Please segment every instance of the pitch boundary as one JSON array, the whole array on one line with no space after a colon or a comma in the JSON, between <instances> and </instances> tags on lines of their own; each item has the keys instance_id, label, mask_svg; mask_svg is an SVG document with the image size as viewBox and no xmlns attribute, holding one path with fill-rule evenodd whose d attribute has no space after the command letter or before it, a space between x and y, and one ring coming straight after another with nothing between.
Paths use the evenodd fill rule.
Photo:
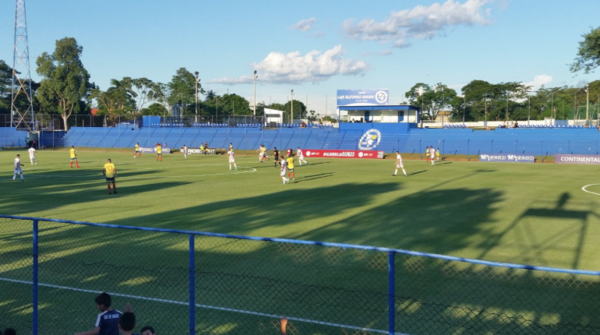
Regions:
<instances>
[{"instance_id":1,"label":"pitch boundary","mask_svg":"<svg viewBox=\"0 0 600 335\"><path fill-rule=\"evenodd\" d=\"M596 195L599 195L600 197L600 193L592 192L588 190L587 191L587 187L598 185L600 185L600 183L595 183L597 184L589 184L582 187L582 189L584 192Z\"/></svg>"}]
</instances>

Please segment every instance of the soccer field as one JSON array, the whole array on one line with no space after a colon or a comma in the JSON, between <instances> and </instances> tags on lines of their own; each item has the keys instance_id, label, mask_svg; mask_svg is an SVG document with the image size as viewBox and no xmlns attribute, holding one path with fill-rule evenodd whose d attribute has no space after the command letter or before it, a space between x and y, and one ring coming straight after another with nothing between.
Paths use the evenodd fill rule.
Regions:
<instances>
[{"instance_id":1,"label":"soccer field","mask_svg":"<svg viewBox=\"0 0 600 335\"><path fill-rule=\"evenodd\" d=\"M433 167L422 161L404 161L409 177L392 177L394 160L309 159L310 166L296 166L296 183L283 185L272 160L258 163L257 156L236 156L238 171L229 171L226 156L190 155L185 161L182 154L165 155L163 162L157 162L154 155L147 154L135 159L128 153L78 152L81 169L70 169L68 151L40 151L37 155L39 166L30 166L26 152L22 152L26 182L11 183L12 162L17 152L0 152L1 213L5 214L236 234L349 243L398 248L498 261L571 268L600 270L600 261L596 256L600 250L599 204L600 196L582 191L582 186L597 183L597 166L460 162L442 162ZM101 171L107 158L111 158L118 169L117 195L108 195ZM600 185L587 187L589 191L600 193Z\"/></svg>"},{"instance_id":2,"label":"soccer field","mask_svg":"<svg viewBox=\"0 0 600 335\"><path fill-rule=\"evenodd\" d=\"M133 160L131 153L78 152L81 169L69 169L69 154L65 151L39 151L37 157L39 166L31 166L25 152L21 152L26 182L12 182L12 162L17 152L0 152L1 214L7 214L139 226L180 229L246 235L361 244L405 249L495 261L600 271L598 211L600 184L587 187L588 193L581 190L584 185L596 184L596 166L459 162L439 162L433 167L422 161L404 161L409 177L392 177L395 160L309 159L310 166L296 166L296 182L284 185L272 161L258 163L258 155L236 157L238 171L229 171L226 156L166 155L160 163L149 153ZM69 288L90 284L95 290L120 291L131 288L137 296L186 301L186 291L174 287L185 287L187 238L169 235L45 224L40 227L40 249L48 256L41 263L40 280ZM250 309L252 298L234 290L240 278L223 275L257 273L245 283L258 291L295 280L311 287L327 288L340 281L360 291L386 291L385 265L381 277L376 268L359 278L348 278L364 259L349 252L343 258L350 266L341 274L328 274L318 278L307 276L316 264L298 264L290 273L280 274L271 256L285 254L281 249L244 242L230 242L204 238L197 240L197 248L211 255L199 257L208 278L225 291L210 289L203 297L213 306L226 303L240 309ZM70 323L71 331L88 330L96 317L91 292L69 292L53 287L44 287L40 304L50 307L40 322L49 324L61 318L56 309L81 311ZM26 277L28 258L17 253L31 246L25 235L31 227L26 222L21 226L4 226L0 246L14 260L0 268L4 276ZM24 285L1 283L11 297L0 305L0 311L27 324L30 296ZM173 324L176 329L185 329L187 307L176 305L153 319L142 321L162 325ZM207 333L232 334L243 333L240 319L211 310L211 319L222 320ZM118 171L117 194L109 195L101 171L107 158L111 158ZM512 305L498 306L499 310L550 311L553 304L518 302ZM439 296L445 281L434 271L428 275L430 295ZM365 314L359 324L376 329L385 329L385 322ZM270 329L265 334L273 333L273 325L264 320L244 320L257 329ZM151 302L133 299L134 309L157 309ZM576 319L581 315L565 316L570 307L566 303L558 313L562 321ZM321 314L322 319L344 321L344 316L331 311ZM284 308L276 303L259 312L276 314ZM322 301L303 301L298 309L323 305ZM518 289L533 292L536 284L527 282ZM500 296L508 283L496 284L494 289ZM272 283L260 276L266 273L280 281ZM119 298L116 307L131 299ZM439 333L458 329L451 325ZM414 321L413 329L419 334L418 322ZM106 262L108 267L89 266ZM224 302L223 295L233 300Z\"/></svg>"}]
</instances>

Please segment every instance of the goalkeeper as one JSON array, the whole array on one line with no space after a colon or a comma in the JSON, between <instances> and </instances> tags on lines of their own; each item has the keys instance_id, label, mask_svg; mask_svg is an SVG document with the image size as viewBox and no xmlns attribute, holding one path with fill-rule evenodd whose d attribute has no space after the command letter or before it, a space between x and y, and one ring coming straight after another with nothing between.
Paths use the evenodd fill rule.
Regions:
<instances>
[{"instance_id":1,"label":"goalkeeper","mask_svg":"<svg viewBox=\"0 0 600 335\"><path fill-rule=\"evenodd\" d=\"M111 192L111 184L112 182L113 189L115 194L117 194L115 180L117 176L117 172L115 166L109 158L107 162L104 166L103 171L103 175L105 176L108 188L108 190L109 194L113 194Z\"/></svg>"}]
</instances>

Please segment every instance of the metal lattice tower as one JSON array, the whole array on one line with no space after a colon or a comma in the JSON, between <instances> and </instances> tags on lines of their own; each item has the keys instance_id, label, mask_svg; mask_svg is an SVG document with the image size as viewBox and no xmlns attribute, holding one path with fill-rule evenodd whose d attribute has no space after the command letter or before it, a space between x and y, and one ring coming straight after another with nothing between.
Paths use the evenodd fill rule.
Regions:
<instances>
[{"instance_id":1,"label":"metal lattice tower","mask_svg":"<svg viewBox=\"0 0 600 335\"><path fill-rule=\"evenodd\" d=\"M15 27L12 80L11 107L11 126L15 127L20 130L33 130L34 114L31 91L31 78L29 58L29 47L28 42L25 0L16 0L15 21Z\"/></svg>"}]
</instances>

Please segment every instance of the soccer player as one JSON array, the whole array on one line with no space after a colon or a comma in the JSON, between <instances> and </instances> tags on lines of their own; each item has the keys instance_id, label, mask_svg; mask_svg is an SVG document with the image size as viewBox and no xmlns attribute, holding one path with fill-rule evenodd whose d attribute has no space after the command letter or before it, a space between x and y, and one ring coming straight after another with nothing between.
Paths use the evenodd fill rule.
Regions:
<instances>
[{"instance_id":1,"label":"soccer player","mask_svg":"<svg viewBox=\"0 0 600 335\"><path fill-rule=\"evenodd\" d=\"M293 153L291 148L288 148L287 151L287 157L293 156L292 155Z\"/></svg>"},{"instance_id":2,"label":"soccer player","mask_svg":"<svg viewBox=\"0 0 600 335\"><path fill-rule=\"evenodd\" d=\"M188 150L185 144L184 143L182 150L182 151L184 155L184 159L186 159L187 158Z\"/></svg>"},{"instance_id":3,"label":"soccer player","mask_svg":"<svg viewBox=\"0 0 600 335\"><path fill-rule=\"evenodd\" d=\"M115 167L110 158L104 166L103 171L103 175L105 176L108 188L108 191L110 195L111 193L111 182L113 186L114 193L117 194L115 180L117 176L117 172Z\"/></svg>"},{"instance_id":4,"label":"soccer player","mask_svg":"<svg viewBox=\"0 0 600 335\"><path fill-rule=\"evenodd\" d=\"M160 160L158 159L160 158L161 163L162 161L162 148L161 144L157 143L156 144L156 148L157 156L156 161Z\"/></svg>"},{"instance_id":5,"label":"soccer player","mask_svg":"<svg viewBox=\"0 0 600 335\"><path fill-rule=\"evenodd\" d=\"M275 146L273 150L274 158L274 166L276 169L278 162L281 165L279 157L279 152Z\"/></svg>"},{"instance_id":6,"label":"soccer player","mask_svg":"<svg viewBox=\"0 0 600 335\"><path fill-rule=\"evenodd\" d=\"M75 149L73 145L70 150L70 158L71 160L70 164L70 168L74 167L72 166L74 160L77 168L80 168L79 164L78 166L77 156L75 152Z\"/></svg>"},{"instance_id":7,"label":"soccer player","mask_svg":"<svg viewBox=\"0 0 600 335\"><path fill-rule=\"evenodd\" d=\"M204 143L205 155L208 155L209 153L209 147L207 142Z\"/></svg>"},{"instance_id":8,"label":"soccer player","mask_svg":"<svg viewBox=\"0 0 600 335\"><path fill-rule=\"evenodd\" d=\"M24 181L24 178L21 166L24 166L24 164L21 164L20 160L20 156L18 153L14 161L14 169L13 182L15 182L16 176L19 175L20 175L21 180Z\"/></svg>"},{"instance_id":9,"label":"soccer player","mask_svg":"<svg viewBox=\"0 0 600 335\"><path fill-rule=\"evenodd\" d=\"M437 148L436 153L436 160L439 161L440 161L440 150L441 149Z\"/></svg>"},{"instance_id":10,"label":"soccer player","mask_svg":"<svg viewBox=\"0 0 600 335\"><path fill-rule=\"evenodd\" d=\"M429 163L430 156L429 151L430 150L428 145L426 148L426 163Z\"/></svg>"},{"instance_id":11,"label":"soccer player","mask_svg":"<svg viewBox=\"0 0 600 335\"><path fill-rule=\"evenodd\" d=\"M204 147L204 146L201 142L200 148L200 152L201 154L205 154Z\"/></svg>"},{"instance_id":12,"label":"soccer player","mask_svg":"<svg viewBox=\"0 0 600 335\"><path fill-rule=\"evenodd\" d=\"M280 175L284 184L289 183L289 178L286 178L287 168L287 162L284 158L281 162L281 171Z\"/></svg>"},{"instance_id":13,"label":"soccer player","mask_svg":"<svg viewBox=\"0 0 600 335\"><path fill-rule=\"evenodd\" d=\"M401 156L398 151L396 151L397 159L396 164L396 168L394 173L393 176L396 176L399 168L401 168L405 177L407 176L407 174L403 166L403 162Z\"/></svg>"},{"instance_id":14,"label":"soccer player","mask_svg":"<svg viewBox=\"0 0 600 335\"><path fill-rule=\"evenodd\" d=\"M258 152L259 150L259 162L263 163L264 157L263 145L261 144L259 147Z\"/></svg>"},{"instance_id":15,"label":"soccer player","mask_svg":"<svg viewBox=\"0 0 600 335\"><path fill-rule=\"evenodd\" d=\"M38 165L35 157L36 151L33 146L29 148L28 151L31 164L32 165Z\"/></svg>"},{"instance_id":16,"label":"soccer player","mask_svg":"<svg viewBox=\"0 0 600 335\"><path fill-rule=\"evenodd\" d=\"M227 153L229 157L229 170L232 170L232 164L234 165L235 169L236 170L237 170L237 166L235 162L235 157L234 153L232 149L230 149Z\"/></svg>"},{"instance_id":17,"label":"soccer player","mask_svg":"<svg viewBox=\"0 0 600 335\"><path fill-rule=\"evenodd\" d=\"M233 150L233 146L231 142L229 145L229 150L233 151L231 150Z\"/></svg>"},{"instance_id":18,"label":"soccer player","mask_svg":"<svg viewBox=\"0 0 600 335\"><path fill-rule=\"evenodd\" d=\"M292 179L295 181L294 161L294 160L293 156L290 155L286 160L287 162L288 177L289 179L291 173L292 177Z\"/></svg>"},{"instance_id":19,"label":"soccer player","mask_svg":"<svg viewBox=\"0 0 600 335\"><path fill-rule=\"evenodd\" d=\"M306 165L310 165L309 164L304 158L302 150L298 146L296 154L298 157L300 167L301 166L303 161L304 163L305 161Z\"/></svg>"},{"instance_id":20,"label":"soccer player","mask_svg":"<svg viewBox=\"0 0 600 335\"><path fill-rule=\"evenodd\" d=\"M133 157L135 160L137 154L138 156L139 154L140 159L141 157L141 153L140 149L139 142L135 144L134 153Z\"/></svg>"},{"instance_id":21,"label":"soccer player","mask_svg":"<svg viewBox=\"0 0 600 335\"><path fill-rule=\"evenodd\" d=\"M433 166L435 162L435 150L432 145L430 148L430 153L431 165Z\"/></svg>"},{"instance_id":22,"label":"soccer player","mask_svg":"<svg viewBox=\"0 0 600 335\"><path fill-rule=\"evenodd\" d=\"M97 296L95 300L98 309L101 313L98 316L95 324L95 328L91 331L79 333L75 335L119 335L119 319L122 313L118 310L114 310L110 307L111 305L111 298L109 294L104 292Z\"/></svg>"},{"instance_id":23,"label":"soccer player","mask_svg":"<svg viewBox=\"0 0 600 335\"><path fill-rule=\"evenodd\" d=\"M268 153L268 149L263 145L261 145L261 150L263 161L264 159L269 160Z\"/></svg>"}]
</instances>

